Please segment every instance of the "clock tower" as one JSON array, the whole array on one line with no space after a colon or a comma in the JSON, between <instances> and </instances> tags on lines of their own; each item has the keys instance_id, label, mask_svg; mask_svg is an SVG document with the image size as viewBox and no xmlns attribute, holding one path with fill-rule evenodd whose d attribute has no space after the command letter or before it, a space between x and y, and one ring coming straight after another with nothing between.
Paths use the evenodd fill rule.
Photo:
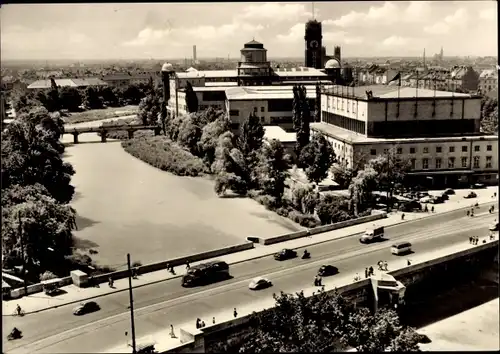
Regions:
<instances>
[{"instance_id":1,"label":"clock tower","mask_svg":"<svg viewBox=\"0 0 500 354\"><path fill-rule=\"evenodd\" d=\"M306 23L305 30L305 66L314 68L319 69L323 69L322 46L322 23L315 20L311 20Z\"/></svg>"}]
</instances>

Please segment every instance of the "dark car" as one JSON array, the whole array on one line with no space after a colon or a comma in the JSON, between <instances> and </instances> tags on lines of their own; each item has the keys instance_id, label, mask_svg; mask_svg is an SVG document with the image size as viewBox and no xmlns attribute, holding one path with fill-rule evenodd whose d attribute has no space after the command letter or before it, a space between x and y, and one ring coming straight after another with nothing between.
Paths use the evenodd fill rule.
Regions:
<instances>
[{"instance_id":1,"label":"dark car","mask_svg":"<svg viewBox=\"0 0 500 354\"><path fill-rule=\"evenodd\" d=\"M439 196L444 200L444 201L449 200L449 195L444 192Z\"/></svg>"},{"instance_id":2,"label":"dark car","mask_svg":"<svg viewBox=\"0 0 500 354\"><path fill-rule=\"evenodd\" d=\"M431 200L431 204L439 204L444 203L445 199L441 196L433 196Z\"/></svg>"},{"instance_id":3,"label":"dark car","mask_svg":"<svg viewBox=\"0 0 500 354\"><path fill-rule=\"evenodd\" d=\"M289 259L297 257L297 252L293 250L289 249L284 249L279 252L275 254L274 255L274 259L280 261Z\"/></svg>"},{"instance_id":4,"label":"dark car","mask_svg":"<svg viewBox=\"0 0 500 354\"><path fill-rule=\"evenodd\" d=\"M402 202L400 206L399 205L399 210L403 212L407 212L420 211L422 210L422 207L420 203L416 200L412 200L410 201Z\"/></svg>"},{"instance_id":5,"label":"dark car","mask_svg":"<svg viewBox=\"0 0 500 354\"><path fill-rule=\"evenodd\" d=\"M486 188L486 185L481 183L476 183L472 185L471 188L474 189L482 189Z\"/></svg>"},{"instance_id":6,"label":"dark car","mask_svg":"<svg viewBox=\"0 0 500 354\"><path fill-rule=\"evenodd\" d=\"M82 315L100 310L100 306L94 301L90 301L82 303L81 304L73 309L73 314L78 316Z\"/></svg>"},{"instance_id":7,"label":"dark car","mask_svg":"<svg viewBox=\"0 0 500 354\"><path fill-rule=\"evenodd\" d=\"M447 188L444 192L444 194L449 195L454 195L455 193L455 191L451 188Z\"/></svg>"},{"instance_id":8,"label":"dark car","mask_svg":"<svg viewBox=\"0 0 500 354\"><path fill-rule=\"evenodd\" d=\"M476 198L477 196L477 194L476 193L471 191L470 193L469 191L469 194L463 197L466 199Z\"/></svg>"},{"instance_id":9,"label":"dark car","mask_svg":"<svg viewBox=\"0 0 500 354\"><path fill-rule=\"evenodd\" d=\"M319 268L318 273L319 276L329 276L338 274L338 268L334 267L336 266L328 265L324 265Z\"/></svg>"}]
</instances>

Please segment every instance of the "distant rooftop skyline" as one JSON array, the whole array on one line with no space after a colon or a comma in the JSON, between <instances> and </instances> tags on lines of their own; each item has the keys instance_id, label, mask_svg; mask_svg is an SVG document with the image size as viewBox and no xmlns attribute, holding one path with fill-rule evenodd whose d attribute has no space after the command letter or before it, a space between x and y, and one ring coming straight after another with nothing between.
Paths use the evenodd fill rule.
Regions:
<instances>
[{"instance_id":1,"label":"distant rooftop skyline","mask_svg":"<svg viewBox=\"0 0 500 354\"><path fill-rule=\"evenodd\" d=\"M192 45L197 45L197 58L237 58L242 45L254 38L265 45L269 58L290 57L302 58L304 54L304 26L306 21L312 18L312 3L243 3L100 4L4 4L0 10L1 60L106 59L147 59L192 58ZM327 54L333 54L334 45L341 45L343 57L421 57L425 48L427 57L431 58L444 47L444 56L497 56L497 1L365 2L315 2L315 18L323 23L323 42L327 47Z\"/></svg>"}]
</instances>

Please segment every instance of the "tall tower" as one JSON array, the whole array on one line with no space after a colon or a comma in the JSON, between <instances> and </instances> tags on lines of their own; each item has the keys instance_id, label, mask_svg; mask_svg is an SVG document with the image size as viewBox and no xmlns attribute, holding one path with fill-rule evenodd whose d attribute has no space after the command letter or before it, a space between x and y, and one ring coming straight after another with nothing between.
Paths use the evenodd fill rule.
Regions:
<instances>
[{"instance_id":1,"label":"tall tower","mask_svg":"<svg viewBox=\"0 0 500 354\"><path fill-rule=\"evenodd\" d=\"M305 66L314 68L318 69L322 69L322 64L323 60L322 55L322 26L321 22L314 20L310 20L306 23L305 30L305 37L304 35L305 43Z\"/></svg>"},{"instance_id":2,"label":"tall tower","mask_svg":"<svg viewBox=\"0 0 500 354\"><path fill-rule=\"evenodd\" d=\"M193 62L196 63L197 59L196 45L193 45Z\"/></svg>"},{"instance_id":3,"label":"tall tower","mask_svg":"<svg viewBox=\"0 0 500 354\"><path fill-rule=\"evenodd\" d=\"M441 46L440 57L441 62L442 61L444 56L443 46L442 48Z\"/></svg>"},{"instance_id":4,"label":"tall tower","mask_svg":"<svg viewBox=\"0 0 500 354\"><path fill-rule=\"evenodd\" d=\"M341 62L341 47L339 46L335 46L334 49L334 58L338 60L340 64Z\"/></svg>"}]
</instances>

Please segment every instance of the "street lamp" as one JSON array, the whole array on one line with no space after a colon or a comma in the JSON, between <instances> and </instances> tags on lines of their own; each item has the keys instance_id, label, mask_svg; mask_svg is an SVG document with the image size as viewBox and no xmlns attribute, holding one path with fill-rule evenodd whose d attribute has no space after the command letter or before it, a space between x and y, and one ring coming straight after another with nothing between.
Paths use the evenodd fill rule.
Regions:
<instances>
[{"instance_id":1,"label":"street lamp","mask_svg":"<svg viewBox=\"0 0 500 354\"><path fill-rule=\"evenodd\" d=\"M168 102L170 98L170 90L169 77L174 71L172 64L168 63L164 63L161 69L162 80L163 88L163 103L161 113L162 128L166 136L166 120L168 112L167 111Z\"/></svg>"}]
</instances>

